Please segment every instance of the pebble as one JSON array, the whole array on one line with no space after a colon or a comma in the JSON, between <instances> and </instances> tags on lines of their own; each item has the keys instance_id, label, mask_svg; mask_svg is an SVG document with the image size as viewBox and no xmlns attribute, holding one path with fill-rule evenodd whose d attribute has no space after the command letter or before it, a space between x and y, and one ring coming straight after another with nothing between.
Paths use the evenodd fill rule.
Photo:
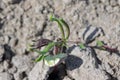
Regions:
<instances>
[{"instance_id":1,"label":"pebble","mask_svg":"<svg viewBox=\"0 0 120 80\"><path fill-rule=\"evenodd\" d=\"M9 61L5 60L3 63L4 69L7 70L9 69L10 65Z\"/></svg>"},{"instance_id":2,"label":"pebble","mask_svg":"<svg viewBox=\"0 0 120 80\"><path fill-rule=\"evenodd\" d=\"M19 55L18 55L14 57L13 56L12 61L13 65L18 69L18 72L29 71L33 66L32 60L27 56Z\"/></svg>"},{"instance_id":3,"label":"pebble","mask_svg":"<svg viewBox=\"0 0 120 80\"><path fill-rule=\"evenodd\" d=\"M8 72L12 74L16 73L17 71L17 69L14 65L13 67L8 69Z\"/></svg>"},{"instance_id":4,"label":"pebble","mask_svg":"<svg viewBox=\"0 0 120 80\"><path fill-rule=\"evenodd\" d=\"M0 72L1 74L4 70L3 64L0 64Z\"/></svg>"}]
</instances>

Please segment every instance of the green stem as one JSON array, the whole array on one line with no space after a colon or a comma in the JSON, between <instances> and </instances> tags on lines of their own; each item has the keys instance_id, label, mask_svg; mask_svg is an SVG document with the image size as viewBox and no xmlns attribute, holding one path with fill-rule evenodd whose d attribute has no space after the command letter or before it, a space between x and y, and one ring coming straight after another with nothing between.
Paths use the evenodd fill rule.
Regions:
<instances>
[{"instance_id":1,"label":"green stem","mask_svg":"<svg viewBox=\"0 0 120 80\"><path fill-rule=\"evenodd\" d=\"M58 23L60 30L62 34L62 39L65 39L65 36L63 28L61 22L60 23L59 19L55 18L52 16L50 16L50 20L52 21L56 21Z\"/></svg>"},{"instance_id":2,"label":"green stem","mask_svg":"<svg viewBox=\"0 0 120 80\"><path fill-rule=\"evenodd\" d=\"M66 30L66 35L65 39L67 40L69 38L70 34L70 30L68 24L62 19L59 20L61 23L62 24L65 26Z\"/></svg>"}]
</instances>

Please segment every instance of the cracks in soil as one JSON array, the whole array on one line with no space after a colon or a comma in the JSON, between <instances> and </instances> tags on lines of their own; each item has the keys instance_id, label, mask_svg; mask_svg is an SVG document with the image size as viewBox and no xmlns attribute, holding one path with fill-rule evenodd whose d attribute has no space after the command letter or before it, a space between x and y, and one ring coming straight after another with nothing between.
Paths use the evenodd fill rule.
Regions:
<instances>
[{"instance_id":1,"label":"cracks in soil","mask_svg":"<svg viewBox=\"0 0 120 80\"><path fill-rule=\"evenodd\" d=\"M108 80L119 80L111 74L106 71L105 71L109 78Z\"/></svg>"}]
</instances>

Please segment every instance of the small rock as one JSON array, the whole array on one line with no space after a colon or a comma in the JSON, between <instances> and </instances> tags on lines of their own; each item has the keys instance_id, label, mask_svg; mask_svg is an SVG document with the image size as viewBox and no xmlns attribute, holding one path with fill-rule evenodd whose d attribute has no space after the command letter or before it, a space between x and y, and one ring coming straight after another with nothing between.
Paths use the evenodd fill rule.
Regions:
<instances>
[{"instance_id":1,"label":"small rock","mask_svg":"<svg viewBox=\"0 0 120 80\"><path fill-rule=\"evenodd\" d=\"M18 43L18 39L16 38L12 38L9 43L11 47L15 47Z\"/></svg>"},{"instance_id":2,"label":"small rock","mask_svg":"<svg viewBox=\"0 0 120 80\"><path fill-rule=\"evenodd\" d=\"M21 16L22 14L23 16L24 10L21 8L23 7L17 6L15 9L15 17L19 19Z\"/></svg>"},{"instance_id":3,"label":"small rock","mask_svg":"<svg viewBox=\"0 0 120 80\"><path fill-rule=\"evenodd\" d=\"M25 4L22 6L25 11L31 8L32 7L30 2L31 1L27 0L23 3Z\"/></svg>"},{"instance_id":4,"label":"small rock","mask_svg":"<svg viewBox=\"0 0 120 80\"><path fill-rule=\"evenodd\" d=\"M31 58L27 56L18 55L14 57L13 56L12 61L13 65L18 69L18 72L29 71L30 71L33 66L33 64Z\"/></svg>"},{"instance_id":5,"label":"small rock","mask_svg":"<svg viewBox=\"0 0 120 80\"><path fill-rule=\"evenodd\" d=\"M118 4L120 5L120 0L118 0Z\"/></svg>"},{"instance_id":6,"label":"small rock","mask_svg":"<svg viewBox=\"0 0 120 80\"><path fill-rule=\"evenodd\" d=\"M107 5L109 5L109 0L101 0L101 2Z\"/></svg>"},{"instance_id":7,"label":"small rock","mask_svg":"<svg viewBox=\"0 0 120 80\"><path fill-rule=\"evenodd\" d=\"M44 8L45 7L39 5L35 7L35 12L38 13L43 12Z\"/></svg>"},{"instance_id":8,"label":"small rock","mask_svg":"<svg viewBox=\"0 0 120 80\"><path fill-rule=\"evenodd\" d=\"M3 64L0 64L0 73L4 71L4 69Z\"/></svg>"},{"instance_id":9,"label":"small rock","mask_svg":"<svg viewBox=\"0 0 120 80\"><path fill-rule=\"evenodd\" d=\"M110 13L112 13L114 11L112 5L111 7L110 5L106 7L106 11Z\"/></svg>"},{"instance_id":10,"label":"small rock","mask_svg":"<svg viewBox=\"0 0 120 80\"><path fill-rule=\"evenodd\" d=\"M71 3L73 1L71 0L63 0L63 2L67 5Z\"/></svg>"},{"instance_id":11,"label":"small rock","mask_svg":"<svg viewBox=\"0 0 120 80\"><path fill-rule=\"evenodd\" d=\"M34 67L29 74L28 79L31 80L44 80L46 77L47 71L48 73L49 68L45 66L43 66L43 62L41 61L42 62L38 62Z\"/></svg>"},{"instance_id":12,"label":"small rock","mask_svg":"<svg viewBox=\"0 0 120 80\"><path fill-rule=\"evenodd\" d=\"M22 80L28 80L28 78L26 77Z\"/></svg>"},{"instance_id":13,"label":"small rock","mask_svg":"<svg viewBox=\"0 0 120 80\"><path fill-rule=\"evenodd\" d=\"M27 45L25 41L20 41L20 38L19 40L18 38L19 41L16 41L15 45L17 46L14 46L15 52L16 53L20 55L25 54L27 48L26 44ZM14 45L14 42L13 43Z\"/></svg>"},{"instance_id":14,"label":"small rock","mask_svg":"<svg viewBox=\"0 0 120 80\"><path fill-rule=\"evenodd\" d=\"M17 72L17 69L14 65L12 68L8 69L8 71L9 73L13 74Z\"/></svg>"},{"instance_id":15,"label":"small rock","mask_svg":"<svg viewBox=\"0 0 120 80\"><path fill-rule=\"evenodd\" d=\"M118 80L120 80L120 76L118 76Z\"/></svg>"},{"instance_id":16,"label":"small rock","mask_svg":"<svg viewBox=\"0 0 120 80\"><path fill-rule=\"evenodd\" d=\"M3 2L8 4L11 0L3 0Z\"/></svg>"},{"instance_id":17,"label":"small rock","mask_svg":"<svg viewBox=\"0 0 120 80\"><path fill-rule=\"evenodd\" d=\"M7 70L9 70L7 69L11 66L10 65L9 61L5 60L3 63L4 69Z\"/></svg>"},{"instance_id":18,"label":"small rock","mask_svg":"<svg viewBox=\"0 0 120 80\"><path fill-rule=\"evenodd\" d=\"M43 12L43 14L47 14L49 11L46 9L44 9Z\"/></svg>"},{"instance_id":19,"label":"small rock","mask_svg":"<svg viewBox=\"0 0 120 80\"><path fill-rule=\"evenodd\" d=\"M16 73L14 75L14 79L17 80L22 80L22 76L20 74Z\"/></svg>"},{"instance_id":20,"label":"small rock","mask_svg":"<svg viewBox=\"0 0 120 80\"><path fill-rule=\"evenodd\" d=\"M0 73L0 80L13 80L13 76L10 74L6 72L2 73Z\"/></svg>"},{"instance_id":21,"label":"small rock","mask_svg":"<svg viewBox=\"0 0 120 80\"><path fill-rule=\"evenodd\" d=\"M2 14L0 14L0 18L3 19L4 17L4 15Z\"/></svg>"},{"instance_id":22,"label":"small rock","mask_svg":"<svg viewBox=\"0 0 120 80\"><path fill-rule=\"evenodd\" d=\"M4 41L6 45L9 41L9 36L5 35L4 37Z\"/></svg>"},{"instance_id":23,"label":"small rock","mask_svg":"<svg viewBox=\"0 0 120 80\"><path fill-rule=\"evenodd\" d=\"M117 6L118 2L118 0L110 0L110 5L113 6Z\"/></svg>"},{"instance_id":24,"label":"small rock","mask_svg":"<svg viewBox=\"0 0 120 80\"><path fill-rule=\"evenodd\" d=\"M15 73L14 76L15 80L23 80L23 79L26 75L25 76L23 72L17 72L19 73Z\"/></svg>"},{"instance_id":25,"label":"small rock","mask_svg":"<svg viewBox=\"0 0 120 80\"><path fill-rule=\"evenodd\" d=\"M66 76L63 80L72 80L70 78Z\"/></svg>"}]
</instances>

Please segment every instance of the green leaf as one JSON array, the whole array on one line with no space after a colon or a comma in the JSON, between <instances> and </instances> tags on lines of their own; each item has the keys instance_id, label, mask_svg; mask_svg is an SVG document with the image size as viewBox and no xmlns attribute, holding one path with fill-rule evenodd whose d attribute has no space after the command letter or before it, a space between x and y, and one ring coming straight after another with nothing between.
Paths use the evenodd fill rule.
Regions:
<instances>
[{"instance_id":1,"label":"green leaf","mask_svg":"<svg viewBox=\"0 0 120 80\"><path fill-rule=\"evenodd\" d=\"M36 49L33 50L33 51L40 54L44 55L46 53L48 52L42 51L40 51Z\"/></svg>"},{"instance_id":2,"label":"green leaf","mask_svg":"<svg viewBox=\"0 0 120 80\"><path fill-rule=\"evenodd\" d=\"M58 64L60 60L61 59L57 58L53 60L43 60L45 61L45 65L50 66L48 67L52 67Z\"/></svg>"},{"instance_id":3,"label":"green leaf","mask_svg":"<svg viewBox=\"0 0 120 80\"><path fill-rule=\"evenodd\" d=\"M53 56L51 55L47 55L49 56L45 57L45 61L46 59L48 61L53 60L57 58L61 59L62 58L66 57L68 55L61 53L58 54Z\"/></svg>"},{"instance_id":4,"label":"green leaf","mask_svg":"<svg viewBox=\"0 0 120 80\"><path fill-rule=\"evenodd\" d=\"M44 53L45 51L45 53L49 52L50 49L54 47L56 43L54 42L50 42L43 50L42 52Z\"/></svg>"},{"instance_id":5,"label":"green leaf","mask_svg":"<svg viewBox=\"0 0 120 80\"><path fill-rule=\"evenodd\" d=\"M66 38L64 39L68 39L70 34L70 29L68 24L62 19L60 19L60 22L65 26L66 30Z\"/></svg>"},{"instance_id":6,"label":"green leaf","mask_svg":"<svg viewBox=\"0 0 120 80\"><path fill-rule=\"evenodd\" d=\"M79 46L81 49L85 49L86 48L84 44L82 43L80 43Z\"/></svg>"},{"instance_id":7,"label":"green leaf","mask_svg":"<svg viewBox=\"0 0 120 80\"><path fill-rule=\"evenodd\" d=\"M57 43L53 42L51 42L42 50L44 51L40 51L36 49L33 50L33 51L43 55L47 53L48 51L49 53L49 50L53 47L55 47L53 46Z\"/></svg>"},{"instance_id":8,"label":"green leaf","mask_svg":"<svg viewBox=\"0 0 120 80\"><path fill-rule=\"evenodd\" d=\"M104 43L101 41L97 41L97 46L100 47L104 46Z\"/></svg>"},{"instance_id":9,"label":"green leaf","mask_svg":"<svg viewBox=\"0 0 120 80\"><path fill-rule=\"evenodd\" d=\"M51 22L52 21L56 21L57 22L59 26L57 27L59 27L62 34L62 39L65 39L65 36L62 24L60 23L59 19L58 19L54 17L53 16L52 14L50 17Z\"/></svg>"},{"instance_id":10,"label":"green leaf","mask_svg":"<svg viewBox=\"0 0 120 80\"><path fill-rule=\"evenodd\" d=\"M46 65L51 67L54 66L59 63L59 61L63 58L67 56L66 54L60 53L61 54L53 55L55 56L49 55L44 58L45 62Z\"/></svg>"},{"instance_id":11,"label":"green leaf","mask_svg":"<svg viewBox=\"0 0 120 80\"><path fill-rule=\"evenodd\" d=\"M33 51L33 49L32 44L28 44L27 47L27 51Z\"/></svg>"},{"instance_id":12,"label":"green leaf","mask_svg":"<svg viewBox=\"0 0 120 80\"><path fill-rule=\"evenodd\" d=\"M44 55L40 55L36 60L35 58L35 62L37 62L41 61L44 57Z\"/></svg>"},{"instance_id":13,"label":"green leaf","mask_svg":"<svg viewBox=\"0 0 120 80\"><path fill-rule=\"evenodd\" d=\"M60 53L54 56L56 58L61 58L59 59L66 57L67 55L68 54Z\"/></svg>"},{"instance_id":14,"label":"green leaf","mask_svg":"<svg viewBox=\"0 0 120 80\"><path fill-rule=\"evenodd\" d=\"M53 21L53 15L51 13L50 17L50 21Z\"/></svg>"}]
</instances>

